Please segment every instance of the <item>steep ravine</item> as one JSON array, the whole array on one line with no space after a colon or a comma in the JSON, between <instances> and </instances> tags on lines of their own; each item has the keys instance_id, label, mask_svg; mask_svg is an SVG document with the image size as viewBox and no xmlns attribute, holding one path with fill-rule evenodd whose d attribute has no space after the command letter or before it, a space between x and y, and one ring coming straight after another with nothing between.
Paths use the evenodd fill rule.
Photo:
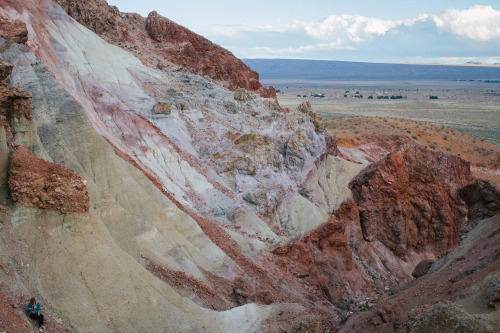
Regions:
<instances>
[{"instance_id":1,"label":"steep ravine","mask_svg":"<svg viewBox=\"0 0 500 333\"><path fill-rule=\"evenodd\" d=\"M350 162L337 155L336 139L325 132L323 120L305 103L285 114L272 99L263 98L245 89L227 90L214 79L145 66L130 53L109 44L73 20L52 1L0 1L3 26L17 26L16 34L2 33L0 59L6 62L1 91L18 99L23 113L10 102L2 103L1 184L0 262L1 294L21 308L29 295L37 295L46 307L49 331L117 331L296 332L339 331L353 312L384 308L386 298L411 283L413 270L421 260L435 259L458 244L468 210L458 190L473 181L468 162L410 143L365 159L365 164ZM404 331L411 327L401 322L409 308L397 315L379 316L383 322L365 320L366 329ZM489 275L482 275L482 289L499 270L494 231L499 226L488 222L493 235L483 261ZM343 329L356 331L355 314ZM18 320L31 326L18 307ZM457 293L438 299L456 301ZM41 168L33 175L28 171L36 165ZM81 1L80 6L92 6L93 1Z\"/></svg>"}]
</instances>

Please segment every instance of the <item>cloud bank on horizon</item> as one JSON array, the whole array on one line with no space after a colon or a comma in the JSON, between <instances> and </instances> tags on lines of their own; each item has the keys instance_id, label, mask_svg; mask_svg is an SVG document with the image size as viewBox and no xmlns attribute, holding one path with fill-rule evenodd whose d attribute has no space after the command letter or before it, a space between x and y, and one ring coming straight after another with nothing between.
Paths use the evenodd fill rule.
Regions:
<instances>
[{"instance_id":1,"label":"cloud bank on horizon","mask_svg":"<svg viewBox=\"0 0 500 333\"><path fill-rule=\"evenodd\" d=\"M395 20L347 14L341 15L330 15L319 21L302 21L298 20L288 24L242 25L220 25L213 28L206 36L213 41L227 48L240 58L287 58L362 61L373 62L403 62L426 63L435 62L457 64L473 61L479 61L491 63L500 63L500 11L489 5L475 5L467 9L448 9L439 14L421 14L412 19Z\"/></svg>"}]
</instances>

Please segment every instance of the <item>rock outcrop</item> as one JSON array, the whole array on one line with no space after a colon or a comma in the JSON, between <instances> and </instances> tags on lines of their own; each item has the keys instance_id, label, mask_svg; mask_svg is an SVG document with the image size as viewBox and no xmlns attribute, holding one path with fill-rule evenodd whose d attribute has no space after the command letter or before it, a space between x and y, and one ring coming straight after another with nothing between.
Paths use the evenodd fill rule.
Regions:
<instances>
[{"instance_id":1,"label":"rock outcrop","mask_svg":"<svg viewBox=\"0 0 500 333\"><path fill-rule=\"evenodd\" d=\"M119 36L127 36L126 28L126 24L120 20L120 12L116 6L109 6L106 0L88 0L84 1L64 0L55 0L71 17L93 31L98 34L111 33L118 37Z\"/></svg>"},{"instance_id":2,"label":"rock outcrop","mask_svg":"<svg viewBox=\"0 0 500 333\"><path fill-rule=\"evenodd\" d=\"M164 57L174 64L200 75L210 77L214 80L223 83L228 89L233 90L241 88L257 93L263 97L270 98L275 98L275 92L264 88L260 85L258 74L252 70L240 60L234 57L232 53L214 44L205 38L196 34L158 14L155 10L148 15L146 22L146 30L151 39L163 46Z\"/></svg>"},{"instance_id":3,"label":"rock outcrop","mask_svg":"<svg viewBox=\"0 0 500 333\"><path fill-rule=\"evenodd\" d=\"M309 287L314 289L316 295L321 295L318 300L327 301L334 304L343 297L344 285L347 283L357 287L363 284L364 276L355 267L349 242L345 234L346 220L334 217L316 229L284 246L280 245L273 250L277 267L282 267Z\"/></svg>"},{"instance_id":4,"label":"rock outcrop","mask_svg":"<svg viewBox=\"0 0 500 333\"><path fill-rule=\"evenodd\" d=\"M405 286L403 290L381 300L369 310L350 317L340 331L344 333L359 332L432 332L448 332L452 331L475 332L496 332L499 327L500 311L496 310L488 305L490 299L488 295L494 294L500 270L500 234L498 226L500 215L482 221L478 226L469 232L459 245L452 249L435 263L432 270L425 275Z\"/></svg>"},{"instance_id":5,"label":"rock outcrop","mask_svg":"<svg viewBox=\"0 0 500 333\"><path fill-rule=\"evenodd\" d=\"M414 144L406 144L398 150L369 167L353 180L350 186L360 210L360 220L364 238L368 241L380 241L388 248L402 258L411 250L420 251L431 251L437 255L444 252L456 244L460 238L467 213L465 204L458 194L458 190L473 181L469 163L457 157L440 152L435 152Z\"/></svg>"},{"instance_id":6,"label":"rock outcrop","mask_svg":"<svg viewBox=\"0 0 500 333\"><path fill-rule=\"evenodd\" d=\"M12 73L13 66L2 61L0 61L0 200L4 200L8 197L7 190L7 184L9 163L8 161L14 141L11 129L8 122L7 117L11 113L10 104L7 98L9 91L6 81L7 77Z\"/></svg>"},{"instance_id":7,"label":"rock outcrop","mask_svg":"<svg viewBox=\"0 0 500 333\"><path fill-rule=\"evenodd\" d=\"M6 40L21 44L27 43L28 39L28 31L25 23L19 20L15 19L11 20L4 17L0 14L0 37Z\"/></svg>"},{"instance_id":8,"label":"rock outcrop","mask_svg":"<svg viewBox=\"0 0 500 333\"><path fill-rule=\"evenodd\" d=\"M500 213L500 193L490 182L478 179L472 183L460 189L459 193L461 197L466 203L468 211L468 217L470 221L475 221L493 216Z\"/></svg>"},{"instance_id":9,"label":"rock outcrop","mask_svg":"<svg viewBox=\"0 0 500 333\"><path fill-rule=\"evenodd\" d=\"M44 209L49 209L58 210L64 213L81 213L88 212L89 208L89 198L86 186L86 182L72 170L59 164L49 162L36 157L25 146L20 146L16 148L11 157L9 176L9 189L13 201L31 207L38 207Z\"/></svg>"},{"instance_id":10,"label":"rock outcrop","mask_svg":"<svg viewBox=\"0 0 500 333\"><path fill-rule=\"evenodd\" d=\"M3 112L9 124L10 129L17 144L24 145L28 147L33 147L37 142L37 134L32 115L30 99L33 97L31 92L22 90L17 88L12 88L7 94L7 99L3 104Z\"/></svg>"},{"instance_id":11,"label":"rock outcrop","mask_svg":"<svg viewBox=\"0 0 500 333\"><path fill-rule=\"evenodd\" d=\"M160 103L155 104L152 109L155 114L162 114L167 115L171 113L172 109L172 108L169 103L164 103L160 102Z\"/></svg>"}]
</instances>

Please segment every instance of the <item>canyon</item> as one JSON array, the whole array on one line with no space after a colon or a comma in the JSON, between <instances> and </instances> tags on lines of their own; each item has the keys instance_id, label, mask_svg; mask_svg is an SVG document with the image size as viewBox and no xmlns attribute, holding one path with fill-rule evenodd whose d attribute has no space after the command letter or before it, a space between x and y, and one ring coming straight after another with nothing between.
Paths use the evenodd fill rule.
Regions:
<instances>
[{"instance_id":1,"label":"canyon","mask_svg":"<svg viewBox=\"0 0 500 333\"><path fill-rule=\"evenodd\" d=\"M274 88L263 88L256 73L229 52L152 11L147 18L122 12L102 0L0 0L0 303L0 327L7 332L28 332L35 327L22 310L33 294L43 303L47 332L371 332L447 332L440 319L467 332L493 332L499 329L500 303L500 199L496 187L473 176L469 162L452 155L428 149L417 143L398 140L375 141L364 147L338 148L336 137L326 130L325 121L305 101L293 109L279 106Z\"/></svg>"}]
</instances>

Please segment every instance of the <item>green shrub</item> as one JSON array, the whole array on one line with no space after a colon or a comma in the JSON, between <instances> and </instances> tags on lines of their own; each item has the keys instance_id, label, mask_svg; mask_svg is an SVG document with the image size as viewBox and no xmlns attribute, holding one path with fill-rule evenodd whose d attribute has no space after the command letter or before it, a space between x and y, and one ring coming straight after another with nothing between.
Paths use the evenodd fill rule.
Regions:
<instances>
[{"instance_id":1,"label":"green shrub","mask_svg":"<svg viewBox=\"0 0 500 333\"><path fill-rule=\"evenodd\" d=\"M346 298L341 298L336 302L336 306L341 309L348 312L351 310L351 301Z\"/></svg>"},{"instance_id":2,"label":"green shrub","mask_svg":"<svg viewBox=\"0 0 500 333\"><path fill-rule=\"evenodd\" d=\"M371 308L369 304L368 303L367 301L365 304L360 307L359 311L362 312L368 311L372 309Z\"/></svg>"}]
</instances>

